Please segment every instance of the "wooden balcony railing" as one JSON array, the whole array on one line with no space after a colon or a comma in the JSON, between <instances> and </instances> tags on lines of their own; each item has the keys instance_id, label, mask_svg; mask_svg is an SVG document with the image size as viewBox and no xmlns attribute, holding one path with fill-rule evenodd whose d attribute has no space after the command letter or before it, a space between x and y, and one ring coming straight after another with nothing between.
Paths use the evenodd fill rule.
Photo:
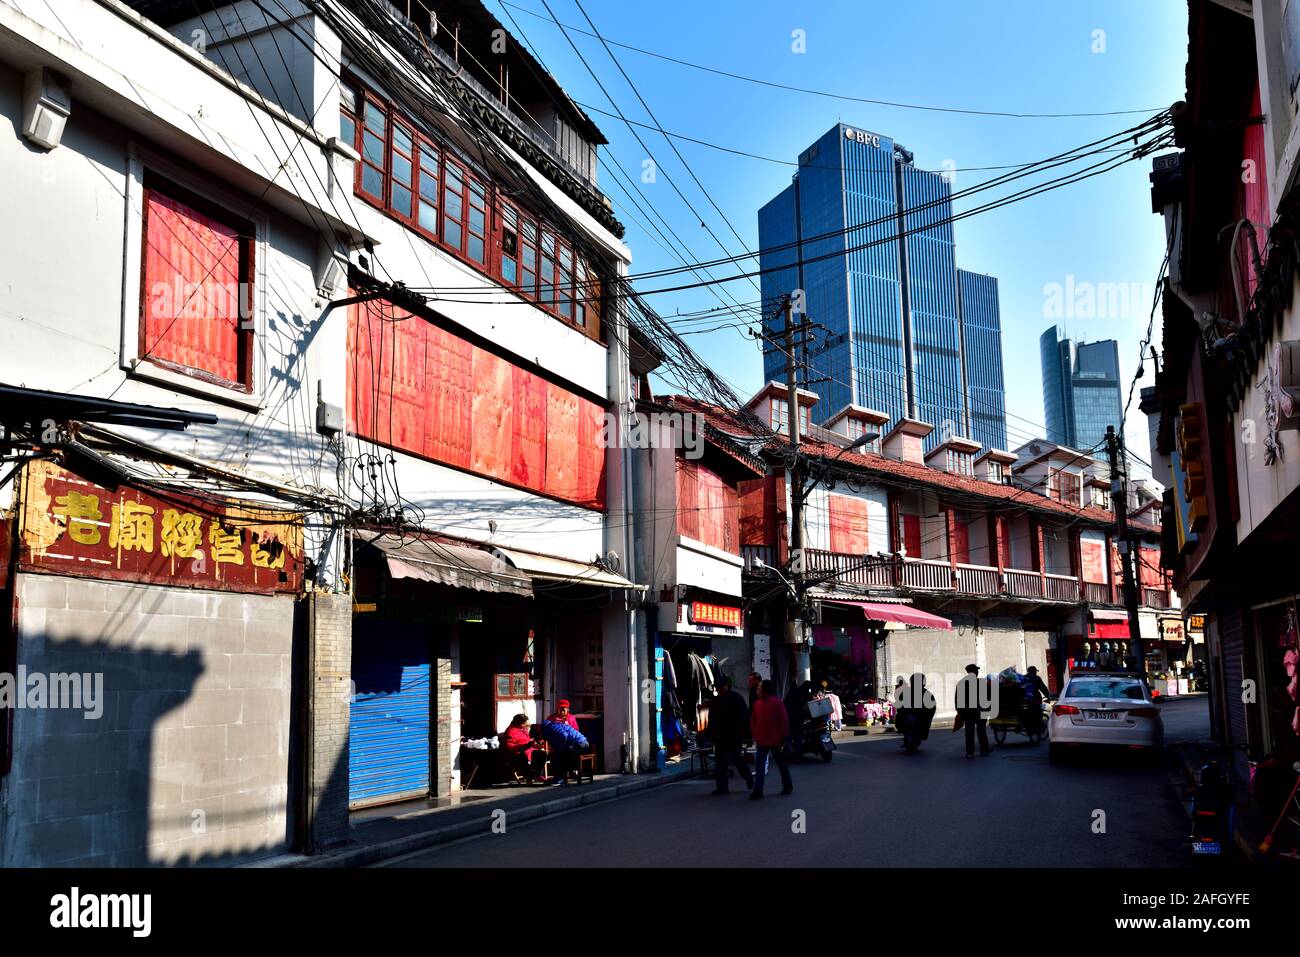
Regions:
<instances>
[{"instance_id":1,"label":"wooden balcony railing","mask_svg":"<svg viewBox=\"0 0 1300 957\"><path fill-rule=\"evenodd\" d=\"M957 573L956 590L961 593L975 595L998 595L1001 590L998 569L994 567L960 564L956 566Z\"/></svg>"},{"instance_id":2,"label":"wooden balcony railing","mask_svg":"<svg viewBox=\"0 0 1300 957\"><path fill-rule=\"evenodd\" d=\"M1142 588L1142 604L1153 608L1162 609L1166 609L1170 607L1170 598L1168 592L1162 589Z\"/></svg>"},{"instance_id":3,"label":"wooden balcony railing","mask_svg":"<svg viewBox=\"0 0 1300 957\"><path fill-rule=\"evenodd\" d=\"M895 561L863 555L854 555L815 549L805 549L807 573L814 576L834 574L837 581L851 585L891 587L895 585Z\"/></svg>"},{"instance_id":4,"label":"wooden balcony railing","mask_svg":"<svg viewBox=\"0 0 1300 957\"><path fill-rule=\"evenodd\" d=\"M907 558L902 569L902 586L922 590L951 591L954 586L951 563L942 561Z\"/></svg>"},{"instance_id":5,"label":"wooden balcony railing","mask_svg":"<svg viewBox=\"0 0 1300 957\"><path fill-rule=\"evenodd\" d=\"M1091 604L1115 604L1110 585L1105 583L1084 582L1084 600Z\"/></svg>"},{"instance_id":6,"label":"wooden balcony railing","mask_svg":"<svg viewBox=\"0 0 1300 957\"><path fill-rule=\"evenodd\" d=\"M1052 600L1075 602L1080 601L1080 584L1077 578L1070 576L1048 574L1044 576L1045 597Z\"/></svg>"},{"instance_id":7,"label":"wooden balcony railing","mask_svg":"<svg viewBox=\"0 0 1300 957\"><path fill-rule=\"evenodd\" d=\"M1043 580L1037 572L1008 569L1004 572L1006 584L1006 593L1014 597L1039 598L1043 597Z\"/></svg>"}]
</instances>

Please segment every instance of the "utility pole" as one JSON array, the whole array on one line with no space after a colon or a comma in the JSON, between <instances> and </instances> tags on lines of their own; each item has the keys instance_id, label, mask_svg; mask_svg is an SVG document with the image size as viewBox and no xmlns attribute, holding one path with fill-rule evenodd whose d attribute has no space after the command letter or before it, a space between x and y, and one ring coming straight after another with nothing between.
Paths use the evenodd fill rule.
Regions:
<instances>
[{"instance_id":1,"label":"utility pole","mask_svg":"<svg viewBox=\"0 0 1300 957\"><path fill-rule=\"evenodd\" d=\"M1130 654L1135 660L1137 669L1145 674L1145 658L1140 629L1139 604L1134 572L1134 551L1128 520L1127 479L1126 472L1120 461L1122 448L1121 441L1113 426L1107 426L1106 441L1111 477L1111 499L1117 522L1122 575L1122 584L1129 625L1129 637Z\"/></svg>"},{"instance_id":2,"label":"utility pole","mask_svg":"<svg viewBox=\"0 0 1300 957\"><path fill-rule=\"evenodd\" d=\"M810 654L805 647L804 623L802 618L805 592L803 470L799 459L800 431L795 333L792 296L787 296L783 305L783 343L786 355L786 381L788 393L787 414L789 440L792 452L791 481L791 578L796 601L788 602L785 629L787 643L792 647L799 683L810 679Z\"/></svg>"}]
</instances>

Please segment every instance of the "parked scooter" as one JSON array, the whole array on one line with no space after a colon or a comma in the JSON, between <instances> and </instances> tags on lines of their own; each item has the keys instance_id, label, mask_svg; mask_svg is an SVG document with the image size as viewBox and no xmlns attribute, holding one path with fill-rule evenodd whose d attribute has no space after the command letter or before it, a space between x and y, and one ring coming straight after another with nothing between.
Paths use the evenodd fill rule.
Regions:
<instances>
[{"instance_id":1,"label":"parked scooter","mask_svg":"<svg viewBox=\"0 0 1300 957\"><path fill-rule=\"evenodd\" d=\"M832 702L826 698L814 698L807 703L806 708L808 716L803 722L799 735L791 736L796 758L806 754L818 754L823 762L831 761L836 747L831 731L830 716L833 710Z\"/></svg>"},{"instance_id":2,"label":"parked scooter","mask_svg":"<svg viewBox=\"0 0 1300 957\"><path fill-rule=\"evenodd\" d=\"M1232 840L1234 811L1231 791L1226 774L1217 762L1209 761L1198 770L1192 794L1192 810L1191 847L1194 855L1222 856Z\"/></svg>"}]
</instances>

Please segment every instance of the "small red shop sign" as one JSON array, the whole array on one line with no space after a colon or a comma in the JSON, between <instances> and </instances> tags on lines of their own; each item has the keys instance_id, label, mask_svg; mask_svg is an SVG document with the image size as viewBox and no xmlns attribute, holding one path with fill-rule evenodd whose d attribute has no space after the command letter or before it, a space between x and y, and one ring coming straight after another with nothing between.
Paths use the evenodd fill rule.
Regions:
<instances>
[{"instance_id":1,"label":"small red shop sign","mask_svg":"<svg viewBox=\"0 0 1300 957\"><path fill-rule=\"evenodd\" d=\"M303 582L303 530L301 514L254 506L246 506L163 490L148 492L123 484L114 491L88 481L49 461L32 461L26 466L20 537L20 562L27 567L77 576L268 594L300 592Z\"/></svg>"},{"instance_id":2,"label":"small red shop sign","mask_svg":"<svg viewBox=\"0 0 1300 957\"><path fill-rule=\"evenodd\" d=\"M695 601L689 605L689 617L691 622L695 624L710 624L736 628L741 628L741 609L737 607L722 606L717 604Z\"/></svg>"}]
</instances>

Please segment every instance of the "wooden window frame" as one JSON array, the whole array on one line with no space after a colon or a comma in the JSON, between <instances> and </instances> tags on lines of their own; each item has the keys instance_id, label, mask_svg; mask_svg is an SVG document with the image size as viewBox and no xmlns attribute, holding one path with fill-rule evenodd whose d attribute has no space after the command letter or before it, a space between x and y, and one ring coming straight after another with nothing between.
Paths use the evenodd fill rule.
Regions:
<instances>
[{"instance_id":1,"label":"wooden window frame","mask_svg":"<svg viewBox=\"0 0 1300 957\"><path fill-rule=\"evenodd\" d=\"M223 188L186 165L136 143L128 145L126 188L127 221L124 232L123 265L122 329L119 367L131 377L256 412L265 406L266 365L265 340L267 239L270 223L266 211L251 199ZM146 271L145 250L146 210L149 190L156 190L224 223L237 226L246 237L239 276L250 296L248 319L241 321L238 362L241 382L233 382L212 373L148 355L145 348L144 305Z\"/></svg>"}]
</instances>

